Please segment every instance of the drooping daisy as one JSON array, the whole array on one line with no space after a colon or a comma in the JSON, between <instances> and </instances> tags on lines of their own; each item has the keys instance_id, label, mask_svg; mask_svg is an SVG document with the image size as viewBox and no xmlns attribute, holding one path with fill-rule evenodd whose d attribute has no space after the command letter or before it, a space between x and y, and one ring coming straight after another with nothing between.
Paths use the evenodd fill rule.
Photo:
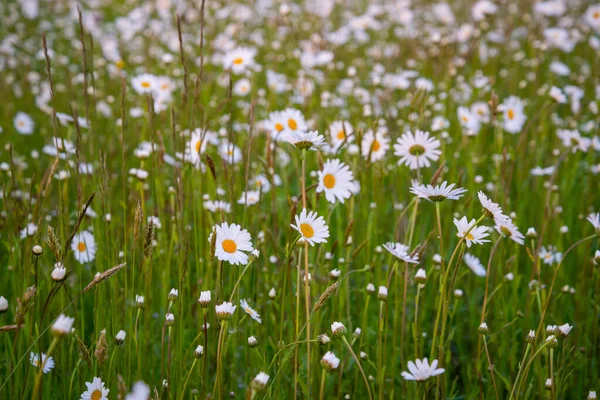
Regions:
<instances>
[{"instance_id":1,"label":"drooping daisy","mask_svg":"<svg viewBox=\"0 0 600 400\"><path fill-rule=\"evenodd\" d=\"M401 260L408 263L419 264L418 255L411 256L409 252L410 248L407 246L401 243L388 242L382 246L396 257Z\"/></svg>"},{"instance_id":2,"label":"drooping daisy","mask_svg":"<svg viewBox=\"0 0 600 400\"><path fill-rule=\"evenodd\" d=\"M231 205L227 202L219 200L214 201L210 200L203 202L205 208L210 211L213 212L219 212L230 213L231 211Z\"/></svg>"},{"instance_id":3,"label":"drooping daisy","mask_svg":"<svg viewBox=\"0 0 600 400\"><path fill-rule=\"evenodd\" d=\"M557 132L557 136L561 139L562 143L565 147L570 148L573 153L577 151L587 152L592 144L592 140L581 135L579 131L575 130L563 129L558 129Z\"/></svg>"},{"instance_id":4,"label":"drooping daisy","mask_svg":"<svg viewBox=\"0 0 600 400\"><path fill-rule=\"evenodd\" d=\"M34 122L31 117L27 114L23 112L18 112L14 118L14 125L17 132L23 135L32 135L34 127Z\"/></svg>"},{"instance_id":5,"label":"drooping daisy","mask_svg":"<svg viewBox=\"0 0 600 400\"><path fill-rule=\"evenodd\" d=\"M325 143L325 138L316 131L302 132L295 131L293 132L288 132L286 140L294 145L301 150L308 149L316 150L317 147L319 147Z\"/></svg>"},{"instance_id":6,"label":"drooping daisy","mask_svg":"<svg viewBox=\"0 0 600 400\"><path fill-rule=\"evenodd\" d=\"M495 228L497 232L509 238L520 245L524 245L524 236L519 232L518 228L512 221L509 217L502 219L494 219L495 224Z\"/></svg>"},{"instance_id":7,"label":"drooping daisy","mask_svg":"<svg viewBox=\"0 0 600 400\"><path fill-rule=\"evenodd\" d=\"M330 351L329 351L322 357L321 362L321 364L324 369L330 372L338 368L338 367L340 363L340 358L336 357L334 353Z\"/></svg>"},{"instance_id":8,"label":"drooping daisy","mask_svg":"<svg viewBox=\"0 0 600 400\"><path fill-rule=\"evenodd\" d=\"M466 216L464 216L459 220L454 218L454 223L458 231L457 236L464 239L467 245L467 247L471 247L471 243L479 244L483 244L484 242L488 242L490 241L482 238L489 236L487 227L483 226L475 226L476 220L472 219L469 223Z\"/></svg>"},{"instance_id":9,"label":"drooping daisy","mask_svg":"<svg viewBox=\"0 0 600 400\"><path fill-rule=\"evenodd\" d=\"M252 383L252 387L256 390L261 390L265 388L269 380L269 375L268 375L264 372L260 371L253 380Z\"/></svg>"},{"instance_id":10,"label":"drooping daisy","mask_svg":"<svg viewBox=\"0 0 600 400\"><path fill-rule=\"evenodd\" d=\"M259 323L259 324L263 322L258 312L249 306L247 300L243 299L239 301L242 308L251 318Z\"/></svg>"},{"instance_id":11,"label":"drooping daisy","mask_svg":"<svg viewBox=\"0 0 600 400\"><path fill-rule=\"evenodd\" d=\"M480 202L483 208L483 211L486 216L495 220L502 220L508 218L503 212L502 208L496 203L492 202L482 191L478 191L478 197Z\"/></svg>"},{"instance_id":12,"label":"drooping daisy","mask_svg":"<svg viewBox=\"0 0 600 400\"><path fill-rule=\"evenodd\" d=\"M409 166L413 170L420 168L431 166L431 161L437 161L442 152L438 149L440 146L440 141L430 136L429 132L424 132L416 129L414 136L410 131L405 132L401 137L397 139L397 143L394 146L396 156L401 157L397 164Z\"/></svg>"},{"instance_id":13,"label":"drooping daisy","mask_svg":"<svg viewBox=\"0 0 600 400\"><path fill-rule=\"evenodd\" d=\"M464 262L471 271L477 275L477 276L482 277L486 276L486 270L485 268L479 259L475 256L469 253L465 253L463 259Z\"/></svg>"},{"instance_id":14,"label":"drooping daisy","mask_svg":"<svg viewBox=\"0 0 600 400\"><path fill-rule=\"evenodd\" d=\"M215 225L209 237L209 243L212 239L212 235L216 232L215 255L220 261L226 261L234 265L244 265L248 263L248 256L245 252L251 252L253 249L251 241L251 236L246 229L242 229L240 225L234 224L229 225L226 221L219 225Z\"/></svg>"},{"instance_id":15,"label":"drooping daisy","mask_svg":"<svg viewBox=\"0 0 600 400\"><path fill-rule=\"evenodd\" d=\"M511 96L504 100L504 102L497 107L503 114L503 126L506 131L512 134L520 132L527 118L524 112L524 104L520 99L514 96Z\"/></svg>"},{"instance_id":16,"label":"drooping daisy","mask_svg":"<svg viewBox=\"0 0 600 400\"><path fill-rule=\"evenodd\" d=\"M369 159L372 163L381 159L382 159L389 148L389 143L390 139L386 136L383 130L379 129L375 134L372 130L368 130L363 136L361 144L361 151L362 155L365 159Z\"/></svg>"},{"instance_id":17,"label":"drooping daisy","mask_svg":"<svg viewBox=\"0 0 600 400\"><path fill-rule=\"evenodd\" d=\"M299 232L302 237L312 246L316 243L326 243L329 236L329 229L325 222L324 218L320 216L314 211L308 213L305 207L299 216L295 216L296 225L291 224L291 227Z\"/></svg>"},{"instance_id":18,"label":"drooping daisy","mask_svg":"<svg viewBox=\"0 0 600 400\"><path fill-rule=\"evenodd\" d=\"M325 192L326 199L331 203L335 203L337 198L337 201L344 203L344 200L350 197L352 193L351 190L353 186L353 173L346 164L337 159L333 159L331 160L327 160L322 171L317 171L319 182L316 190L318 193Z\"/></svg>"},{"instance_id":19,"label":"drooping daisy","mask_svg":"<svg viewBox=\"0 0 600 400\"><path fill-rule=\"evenodd\" d=\"M41 361L41 365L44 375L48 373L54 368L55 364L53 357L49 357L44 353L42 353ZM39 353L35 353L31 352L30 355L30 363L34 366L40 368L40 360Z\"/></svg>"},{"instance_id":20,"label":"drooping daisy","mask_svg":"<svg viewBox=\"0 0 600 400\"><path fill-rule=\"evenodd\" d=\"M593 225L594 229L598 232L600 232L600 213L590 213L587 218L588 221Z\"/></svg>"},{"instance_id":21,"label":"drooping daisy","mask_svg":"<svg viewBox=\"0 0 600 400\"><path fill-rule=\"evenodd\" d=\"M224 302L221 304L216 304L215 309L216 313L219 320L229 320L235 311L237 307L230 302Z\"/></svg>"},{"instance_id":22,"label":"drooping daisy","mask_svg":"<svg viewBox=\"0 0 600 400\"><path fill-rule=\"evenodd\" d=\"M231 70L234 74L239 74L244 72L255 65L254 58L257 50L245 47L239 47L232 50L225 54L222 60L224 69Z\"/></svg>"},{"instance_id":23,"label":"drooping daisy","mask_svg":"<svg viewBox=\"0 0 600 400\"><path fill-rule=\"evenodd\" d=\"M94 377L91 383L86 382L87 390L81 394L81 400L108 400L108 394L110 390L104 387L104 383L102 381L100 377Z\"/></svg>"},{"instance_id":24,"label":"drooping daisy","mask_svg":"<svg viewBox=\"0 0 600 400\"><path fill-rule=\"evenodd\" d=\"M137 76L133 77L131 82L134 89L138 94L152 93L158 86L156 77L153 75L144 73Z\"/></svg>"},{"instance_id":25,"label":"drooping daisy","mask_svg":"<svg viewBox=\"0 0 600 400\"><path fill-rule=\"evenodd\" d=\"M432 361L431 365L429 365L428 358L421 359L423 360L416 359L415 362L411 361L408 362L408 370L411 372L402 372L402 376L405 380L424 381L431 377L439 375L444 373L445 369L441 368L437 368L438 364L438 359Z\"/></svg>"},{"instance_id":26,"label":"drooping daisy","mask_svg":"<svg viewBox=\"0 0 600 400\"><path fill-rule=\"evenodd\" d=\"M345 121L334 121L329 127L329 132L333 149L337 150L338 148L344 144L352 143L354 140L354 131L352 126L349 122Z\"/></svg>"},{"instance_id":27,"label":"drooping daisy","mask_svg":"<svg viewBox=\"0 0 600 400\"><path fill-rule=\"evenodd\" d=\"M76 234L73 238L71 245L75 257L78 262L83 264L94 260L96 252L96 245L94 237L92 233L88 231L83 231Z\"/></svg>"},{"instance_id":28,"label":"drooping daisy","mask_svg":"<svg viewBox=\"0 0 600 400\"><path fill-rule=\"evenodd\" d=\"M65 314L60 314L56 319L51 327L51 331L53 335L58 336L62 336L66 335L70 333L73 327L74 322L74 318L63 315Z\"/></svg>"},{"instance_id":29,"label":"drooping daisy","mask_svg":"<svg viewBox=\"0 0 600 400\"><path fill-rule=\"evenodd\" d=\"M416 195L420 198L426 199L432 202L440 202L446 199L457 200L464 195L467 190L463 188L454 188L455 184L446 185L448 184L445 180L441 185L436 185L435 187L429 184L425 185L414 182L410 190L410 192Z\"/></svg>"}]
</instances>

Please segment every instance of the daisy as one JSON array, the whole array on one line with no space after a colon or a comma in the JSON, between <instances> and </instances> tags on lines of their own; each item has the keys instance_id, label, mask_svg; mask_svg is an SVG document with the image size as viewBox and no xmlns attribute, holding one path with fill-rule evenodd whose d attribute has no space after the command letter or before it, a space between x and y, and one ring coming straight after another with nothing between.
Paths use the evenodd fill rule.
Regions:
<instances>
[{"instance_id":1,"label":"daisy","mask_svg":"<svg viewBox=\"0 0 600 400\"><path fill-rule=\"evenodd\" d=\"M554 99L557 103L562 104L567 103L567 98L560 88L556 87L557 86L552 86L549 92L549 96Z\"/></svg>"},{"instance_id":2,"label":"daisy","mask_svg":"<svg viewBox=\"0 0 600 400\"><path fill-rule=\"evenodd\" d=\"M258 312L249 306L247 300L243 299L239 301L242 308L249 316L260 324L261 322L262 324L262 320Z\"/></svg>"},{"instance_id":3,"label":"daisy","mask_svg":"<svg viewBox=\"0 0 600 400\"><path fill-rule=\"evenodd\" d=\"M503 214L503 210L498 204L493 202L486 196L484 192L478 191L478 197L480 202L483 208L484 213L487 217L492 218L495 220L501 220L509 218Z\"/></svg>"},{"instance_id":4,"label":"daisy","mask_svg":"<svg viewBox=\"0 0 600 400\"><path fill-rule=\"evenodd\" d=\"M256 376L252 381L252 385L255 390L261 390L265 387L268 382L270 377L266 373L261 371Z\"/></svg>"},{"instance_id":5,"label":"daisy","mask_svg":"<svg viewBox=\"0 0 600 400\"><path fill-rule=\"evenodd\" d=\"M269 114L269 117L265 124L267 130L275 142L287 140L287 132L286 127L288 123L289 117L286 120L286 114L281 111L274 111ZM296 120L293 118L291 118L293 124Z\"/></svg>"},{"instance_id":6,"label":"daisy","mask_svg":"<svg viewBox=\"0 0 600 400\"><path fill-rule=\"evenodd\" d=\"M472 115L482 123L488 123L490 120L490 109L488 103L484 102L476 102L471 105L471 111Z\"/></svg>"},{"instance_id":7,"label":"daisy","mask_svg":"<svg viewBox=\"0 0 600 400\"><path fill-rule=\"evenodd\" d=\"M35 235L38 229L37 225L32 223L28 223L26 227L20 231L20 238L23 239Z\"/></svg>"},{"instance_id":8,"label":"daisy","mask_svg":"<svg viewBox=\"0 0 600 400\"><path fill-rule=\"evenodd\" d=\"M88 231L83 231L76 234L73 238L71 245L75 257L78 262L82 264L93 261L95 257L96 249L96 245L95 240L93 234Z\"/></svg>"},{"instance_id":9,"label":"daisy","mask_svg":"<svg viewBox=\"0 0 600 400\"><path fill-rule=\"evenodd\" d=\"M148 400L151 394L150 387L142 381L139 381L134 384L132 388L132 392L126 395L125 400Z\"/></svg>"},{"instance_id":10,"label":"daisy","mask_svg":"<svg viewBox=\"0 0 600 400\"><path fill-rule=\"evenodd\" d=\"M94 377L92 383L86 382L87 389L81 396L81 400L108 400L108 394L110 390L104 387L104 384L101 379L102 378Z\"/></svg>"},{"instance_id":11,"label":"daisy","mask_svg":"<svg viewBox=\"0 0 600 400\"><path fill-rule=\"evenodd\" d=\"M482 263L481 262L476 256L472 255L469 253L465 253L463 260L469 269L477 275L477 276L482 277L486 276L486 270Z\"/></svg>"},{"instance_id":12,"label":"daisy","mask_svg":"<svg viewBox=\"0 0 600 400\"><path fill-rule=\"evenodd\" d=\"M48 357L45 353L42 353L42 365L43 373L46 374L48 373L54 368L55 364L54 360L52 357ZM39 358L39 352L38 354L31 352L30 355L30 362L33 366L38 367L40 367Z\"/></svg>"},{"instance_id":13,"label":"daisy","mask_svg":"<svg viewBox=\"0 0 600 400\"><path fill-rule=\"evenodd\" d=\"M217 315L218 320L229 320L235 311L237 307L230 302L224 302L221 304L219 304L215 306L215 310Z\"/></svg>"},{"instance_id":14,"label":"daisy","mask_svg":"<svg viewBox=\"0 0 600 400\"><path fill-rule=\"evenodd\" d=\"M494 219L495 224L495 228L497 232L511 239L518 244L523 245L524 243L524 236L519 232L518 228L512 221L509 217L502 219Z\"/></svg>"},{"instance_id":15,"label":"daisy","mask_svg":"<svg viewBox=\"0 0 600 400\"><path fill-rule=\"evenodd\" d=\"M384 157L386 152L389 148L389 138L384 134L383 130L379 130L374 134L372 130L368 130L364 135L362 139L361 147L361 151L362 155L365 159L368 159L372 162L378 161Z\"/></svg>"},{"instance_id":16,"label":"daisy","mask_svg":"<svg viewBox=\"0 0 600 400\"><path fill-rule=\"evenodd\" d=\"M480 130L481 126L481 120L472 113L473 112L466 107L460 106L457 111L460 124L464 131L467 136L474 136L478 134Z\"/></svg>"},{"instance_id":17,"label":"daisy","mask_svg":"<svg viewBox=\"0 0 600 400\"><path fill-rule=\"evenodd\" d=\"M561 252L557 252L554 246L547 246L549 247L542 246L539 253L539 256L546 265L552 265L552 264L560 262L560 261L562 257L562 253Z\"/></svg>"},{"instance_id":18,"label":"daisy","mask_svg":"<svg viewBox=\"0 0 600 400\"><path fill-rule=\"evenodd\" d=\"M317 213L313 211L308 213L305 207L299 216L295 216L296 225L291 224L291 227L299 232L302 238L306 239L312 247L316 243L326 243L329 236L329 229L324 220L323 217L317 215Z\"/></svg>"},{"instance_id":19,"label":"daisy","mask_svg":"<svg viewBox=\"0 0 600 400\"><path fill-rule=\"evenodd\" d=\"M337 198L339 202L344 203L344 200L350 197L352 193L351 189L353 185L353 175L348 166L337 159L327 160L322 171L317 171L319 182L316 190L318 193L325 192L326 199L331 203L335 203Z\"/></svg>"},{"instance_id":20,"label":"daisy","mask_svg":"<svg viewBox=\"0 0 600 400\"><path fill-rule=\"evenodd\" d=\"M598 33L600 33L600 3L598 4L590 5L587 9L584 15L584 19L586 23Z\"/></svg>"},{"instance_id":21,"label":"daisy","mask_svg":"<svg viewBox=\"0 0 600 400\"><path fill-rule=\"evenodd\" d=\"M62 336L70 333L73 327L74 318L65 316L64 314L60 314L56 319L53 324L51 328L51 332L56 336Z\"/></svg>"},{"instance_id":22,"label":"daisy","mask_svg":"<svg viewBox=\"0 0 600 400\"><path fill-rule=\"evenodd\" d=\"M319 147L325 143L325 138L316 131L302 132L294 131L288 133L286 140L295 145L299 149L303 150L308 149L316 150L316 147Z\"/></svg>"},{"instance_id":23,"label":"daisy","mask_svg":"<svg viewBox=\"0 0 600 400\"><path fill-rule=\"evenodd\" d=\"M587 218L587 219L593 226L597 232L600 232L600 213L590 213Z\"/></svg>"},{"instance_id":24,"label":"daisy","mask_svg":"<svg viewBox=\"0 0 600 400\"><path fill-rule=\"evenodd\" d=\"M480 244L485 242L489 242L489 240L482 239L489 235L487 227L483 226L479 227L475 226L476 220L472 219L469 223L466 216L464 216L459 220L455 218L454 223L458 231L457 236L466 240L467 247L471 247L471 243Z\"/></svg>"},{"instance_id":25,"label":"daisy","mask_svg":"<svg viewBox=\"0 0 600 400\"><path fill-rule=\"evenodd\" d=\"M260 199L260 192L256 191L253 191L249 190L251 191L246 191L241 194L240 198L237 203L239 204L243 204L249 206L256 204Z\"/></svg>"},{"instance_id":26,"label":"daisy","mask_svg":"<svg viewBox=\"0 0 600 400\"><path fill-rule=\"evenodd\" d=\"M219 212L230 213L231 211L231 205L227 202L219 200L215 201L209 200L204 202L204 207L210 211L213 212Z\"/></svg>"},{"instance_id":27,"label":"daisy","mask_svg":"<svg viewBox=\"0 0 600 400\"><path fill-rule=\"evenodd\" d=\"M200 160L200 156L205 152L208 145L208 141L206 137L206 133L203 135L200 129L195 129L192 133L189 142L189 146L190 162L193 164L197 164Z\"/></svg>"},{"instance_id":28,"label":"daisy","mask_svg":"<svg viewBox=\"0 0 600 400\"><path fill-rule=\"evenodd\" d=\"M557 131L557 135L561 140L563 145L568 148L571 148L571 150L574 154L577 150L584 152L587 152L592 143L590 138L582 137L578 130L559 129Z\"/></svg>"},{"instance_id":29,"label":"daisy","mask_svg":"<svg viewBox=\"0 0 600 400\"><path fill-rule=\"evenodd\" d=\"M7 311L9 306L8 302L6 298L2 296L0 296L0 314L1 314Z\"/></svg>"},{"instance_id":30,"label":"daisy","mask_svg":"<svg viewBox=\"0 0 600 400\"><path fill-rule=\"evenodd\" d=\"M34 122L31 117L27 114L23 112L18 112L14 118L13 122L14 126L18 133L25 135L32 135L34 127Z\"/></svg>"},{"instance_id":31,"label":"daisy","mask_svg":"<svg viewBox=\"0 0 600 400\"><path fill-rule=\"evenodd\" d=\"M437 359L433 361L430 366L427 358L421 359L423 360L416 359L414 363L411 361L408 362L408 368L410 372L402 372L402 376L405 380L424 381L431 377L439 375L445 372L445 369L441 368L437 368L438 363Z\"/></svg>"},{"instance_id":32,"label":"daisy","mask_svg":"<svg viewBox=\"0 0 600 400\"><path fill-rule=\"evenodd\" d=\"M264 175L259 175L249 181L249 185L253 186L255 190L260 192L264 194L269 192L271 188L271 184L267 177Z\"/></svg>"},{"instance_id":33,"label":"daisy","mask_svg":"<svg viewBox=\"0 0 600 400\"><path fill-rule=\"evenodd\" d=\"M409 247L401 243L388 242L382 246L387 250L393 255L403 261L408 263L419 264L418 255L412 256L409 253Z\"/></svg>"},{"instance_id":34,"label":"daisy","mask_svg":"<svg viewBox=\"0 0 600 400\"><path fill-rule=\"evenodd\" d=\"M257 52L253 49L245 47L239 47L232 50L225 54L222 60L224 69L231 70L234 74L239 74L245 71L249 68L254 66L254 57Z\"/></svg>"},{"instance_id":35,"label":"daisy","mask_svg":"<svg viewBox=\"0 0 600 400\"><path fill-rule=\"evenodd\" d=\"M321 362L321 364L325 370L326 370L330 372L338 368L340 363L340 358L336 357L334 353L330 351L329 351L322 357Z\"/></svg>"},{"instance_id":36,"label":"daisy","mask_svg":"<svg viewBox=\"0 0 600 400\"><path fill-rule=\"evenodd\" d=\"M230 164L235 164L239 163L242 159L242 153L239 147L232 143L223 142L219 147L219 156Z\"/></svg>"},{"instance_id":37,"label":"daisy","mask_svg":"<svg viewBox=\"0 0 600 400\"><path fill-rule=\"evenodd\" d=\"M514 96L511 96L505 99L503 103L499 105L498 110L503 112L504 121L503 125L505 130L510 133L513 134L520 132L527 118L524 113L524 103L518 98Z\"/></svg>"},{"instance_id":38,"label":"daisy","mask_svg":"<svg viewBox=\"0 0 600 400\"><path fill-rule=\"evenodd\" d=\"M455 184L446 185L448 184L445 180L441 185L436 185L435 187L429 184L425 185L414 182L410 190L410 192L416 195L420 198L426 199L432 202L440 202L446 199L457 200L464 195L467 190L463 188L454 188Z\"/></svg>"},{"instance_id":39,"label":"daisy","mask_svg":"<svg viewBox=\"0 0 600 400\"><path fill-rule=\"evenodd\" d=\"M437 161L442 152L438 149L440 146L440 141L430 136L429 132L424 132L416 129L414 136L410 131L405 132L401 137L397 139L397 143L394 146L396 156L401 157L397 164L401 165L404 164L414 170L419 168L428 167L431 165L430 161Z\"/></svg>"},{"instance_id":40,"label":"daisy","mask_svg":"<svg viewBox=\"0 0 600 400\"><path fill-rule=\"evenodd\" d=\"M331 140L332 146L336 150L345 143L351 143L354 141L353 128L349 122L345 121L334 121L329 127L329 132Z\"/></svg>"},{"instance_id":41,"label":"daisy","mask_svg":"<svg viewBox=\"0 0 600 400\"><path fill-rule=\"evenodd\" d=\"M245 252L251 252L253 249L251 241L251 236L246 229L242 229L240 225L234 224L229 225L226 221L224 223L214 226L209 237L209 242L212 242L212 236L216 231L215 256L221 261L226 261L234 265L244 265L248 263L248 256Z\"/></svg>"},{"instance_id":42,"label":"daisy","mask_svg":"<svg viewBox=\"0 0 600 400\"><path fill-rule=\"evenodd\" d=\"M138 94L142 94L151 93L156 89L158 85L156 77L153 75L144 73L133 77L131 82L134 89Z\"/></svg>"}]
</instances>

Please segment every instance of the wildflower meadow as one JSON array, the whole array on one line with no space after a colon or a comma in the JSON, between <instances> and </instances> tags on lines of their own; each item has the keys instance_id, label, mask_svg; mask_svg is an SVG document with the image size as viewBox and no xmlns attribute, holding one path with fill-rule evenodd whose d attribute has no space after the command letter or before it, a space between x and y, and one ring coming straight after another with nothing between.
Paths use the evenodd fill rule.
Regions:
<instances>
[{"instance_id":1,"label":"wildflower meadow","mask_svg":"<svg viewBox=\"0 0 600 400\"><path fill-rule=\"evenodd\" d=\"M595 399L600 383L600 4L593 0L303 0L7 0L0 5L0 399L145 399L436 399Z\"/></svg>"}]
</instances>

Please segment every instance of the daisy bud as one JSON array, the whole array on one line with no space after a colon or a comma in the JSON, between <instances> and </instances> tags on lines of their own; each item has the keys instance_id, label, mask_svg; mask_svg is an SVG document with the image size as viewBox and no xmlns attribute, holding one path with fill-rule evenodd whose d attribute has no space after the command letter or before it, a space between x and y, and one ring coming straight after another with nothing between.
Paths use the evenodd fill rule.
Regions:
<instances>
[{"instance_id":1,"label":"daisy bud","mask_svg":"<svg viewBox=\"0 0 600 400\"><path fill-rule=\"evenodd\" d=\"M317 338L319 344L321 345L325 345L329 344L331 340L329 336L326 334L319 334Z\"/></svg>"},{"instance_id":2,"label":"daisy bud","mask_svg":"<svg viewBox=\"0 0 600 400\"><path fill-rule=\"evenodd\" d=\"M594 260L596 264L600 264L600 250L596 250L594 257Z\"/></svg>"},{"instance_id":3,"label":"daisy bud","mask_svg":"<svg viewBox=\"0 0 600 400\"><path fill-rule=\"evenodd\" d=\"M564 337L568 336L573 327L567 323L557 327L555 331L558 336L560 337Z\"/></svg>"},{"instance_id":4,"label":"daisy bud","mask_svg":"<svg viewBox=\"0 0 600 400\"><path fill-rule=\"evenodd\" d=\"M51 279L55 282L61 282L65 279L66 273L66 269L61 262L57 262L56 264L55 262L54 268L51 274Z\"/></svg>"},{"instance_id":5,"label":"daisy bud","mask_svg":"<svg viewBox=\"0 0 600 400\"><path fill-rule=\"evenodd\" d=\"M335 322L331 324L331 329L333 336L339 338L345 335L347 331L345 326L340 322Z\"/></svg>"},{"instance_id":6,"label":"daisy bud","mask_svg":"<svg viewBox=\"0 0 600 400\"><path fill-rule=\"evenodd\" d=\"M5 313L8 309L9 305L7 299L2 296L0 296L0 314Z\"/></svg>"},{"instance_id":7,"label":"daisy bud","mask_svg":"<svg viewBox=\"0 0 600 400\"><path fill-rule=\"evenodd\" d=\"M206 308L210 305L211 301L211 292L209 291L201 291L201 294L199 299L198 302L199 303L201 307Z\"/></svg>"},{"instance_id":8,"label":"daisy bud","mask_svg":"<svg viewBox=\"0 0 600 400\"><path fill-rule=\"evenodd\" d=\"M255 391L259 391L265 388L266 384L268 383L269 377L266 373L261 371L257 375L252 382L251 386Z\"/></svg>"},{"instance_id":9,"label":"daisy bud","mask_svg":"<svg viewBox=\"0 0 600 400\"><path fill-rule=\"evenodd\" d=\"M434 256L432 258L433 263L438 265L442 263L442 259L441 255L437 254L434 254Z\"/></svg>"},{"instance_id":10,"label":"daisy bud","mask_svg":"<svg viewBox=\"0 0 600 400\"><path fill-rule=\"evenodd\" d=\"M254 348L258 346L258 340L253 336L251 336L247 338L248 345L250 348Z\"/></svg>"},{"instance_id":11,"label":"daisy bud","mask_svg":"<svg viewBox=\"0 0 600 400\"><path fill-rule=\"evenodd\" d=\"M588 396L587 399L588 400L596 400L597 396L596 398L596 392L594 391L590 391Z\"/></svg>"},{"instance_id":12,"label":"daisy bud","mask_svg":"<svg viewBox=\"0 0 600 400\"><path fill-rule=\"evenodd\" d=\"M459 289L455 289L454 291L454 295L457 297L462 297L464 294L463 290Z\"/></svg>"},{"instance_id":13,"label":"daisy bud","mask_svg":"<svg viewBox=\"0 0 600 400\"><path fill-rule=\"evenodd\" d=\"M359 354L360 358L363 360L368 360L369 357L368 354L363 351L362 350Z\"/></svg>"},{"instance_id":14,"label":"daisy bud","mask_svg":"<svg viewBox=\"0 0 600 400\"><path fill-rule=\"evenodd\" d=\"M489 333L489 329L486 323L487 322L482 322L484 323L481 323L478 329L479 333L483 335L485 335Z\"/></svg>"},{"instance_id":15,"label":"daisy bud","mask_svg":"<svg viewBox=\"0 0 600 400\"><path fill-rule=\"evenodd\" d=\"M121 345L124 341L126 337L126 333L124 330L120 330L115 337L115 341L117 345Z\"/></svg>"},{"instance_id":16,"label":"daisy bud","mask_svg":"<svg viewBox=\"0 0 600 400\"><path fill-rule=\"evenodd\" d=\"M330 271L328 275L330 280L333 281L337 281L341 273L342 272L338 269L334 269Z\"/></svg>"},{"instance_id":17,"label":"daisy bud","mask_svg":"<svg viewBox=\"0 0 600 400\"><path fill-rule=\"evenodd\" d=\"M550 335L546 340L546 343L548 343L548 346L552 348L556 348L558 345L558 341L554 335Z\"/></svg>"},{"instance_id":18,"label":"daisy bud","mask_svg":"<svg viewBox=\"0 0 600 400\"><path fill-rule=\"evenodd\" d=\"M360 336L362 332L361 328L357 327L354 332L353 335L354 338L356 339L360 338Z\"/></svg>"},{"instance_id":19,"label":"daisy bud","mask_svg":"<svg viewBox=\"0 0 600 400\"><path fill-rule=\"evenodd\" d=\"M551 378L548 378L545 382L545 387L547 390L551 390L552 388L552 382Z\"/></svg>"},{"instance_id":20,"label":"daisy bud","mask_svg":"<svg viewBox=\"0 0 600 400\"><path fill-rule=\"evenodd\" d=\"M296 246L302 248L303 248L306 242L306 240L305 239L301 237L296 243Z\"/></svg>"},{"instance_id":21,"label":"daisy bud","mask_svg":"<svg viewBox=\"0 0 600 400\"><path fill-rule=\"evenodd\" d=\"M168 300L171 301L176 301L178 298L178 290L177 290L173 288L168 295Z\"/></svg>"},{"instance_id":22,"label":"daisy bud","mask_svg":"<svg viewBox=\"0 0 600 400\"><path fill-rule=\"evenodd\" d=\"M63 314L60 314L51 327L51 331L53 335L58 337L67 335L71 332L74 322L74 318L68 317Z\"/></svg>"},{"instance_id":23,"label":"daisy bud","mask_svg":"<svg viewBox=\"0 0 600 400\"><path fill-rule=\"evenodd\" d=\"M165 317L165 321L167 326L171 326L174 325L175 321L175 318L173 313L167 313Z\"/></svg>"},{"instance_id":24,"label":"daisy bud","mask_svg":"<svg viewBox=\"0 0 600 400\"><path fill-rule=\"evenodd\" d=\"M419 268L416 273L415 275L415 279L418 283L425 284L427 280L426 273L426 272L423 268Z\"/></svg>"},{"instance_id":25,"label":"daisy bud","mask_svg":"<svg viewBox=\"0 0 600 400\"><path fill-rule=\"evenodd\" d=\"M514 280L514 274L512 273L507 273L504 277L504 279L508 282L510 282Z\"/></svg>"},{"instance_id":26,"label":"daisy bud","mask_svg":"<svg viewBox=\"0 0 600 400\"><path fill-rule=\"evenodd\" d=\"M260 253L259 250L254 249L248 256L248 263L256 261L259 257Z\"/></svg>"},{"instance_id":27,"label":"daisy bud","mask_svg":"<svg viewBox=\"0 0 600 400\"><path fill-rule=\"evenodd\" d=\"M201 358L203 356L204 352L204 347L202 345L198 345L194 352L194 357L197 358Z\"/></svg>"},{"instance_id":28,"label":"daisy bud","mask_svg":"<svg viewBox=\"0 0 600 400\"><path fill-rule=\"evenodd\" d=\"M324 369L328 372L330 372L338 368L338 367L340 363L340 359L336 357L334 353L330 351L328 351L323 357L321 360L321 364Z\"/></svg>"},{"instance_id":29,"label":"daisy bud","mask_svg":"<svg viewBox=\"0 0 600 400\"><path fill-rule=\"evenodd\" d=\"M216 305L216 310L217 318L222 321L226 321L230 319L234 312L237 306L236 306L229 302L225 302L219 305Z\"/></svg>"},{"instance_id":30,"label":"daisy bud","mask_svg":"<svg viewBox=\"0 0 600 400\"><path fill-rule=\"evenodd\" d=\"M375 286L371 283L369 283L366 288L367 293L371 294L374 293L375 293Z\"/></svg>"},{"instance_id":31,"label":"daisy bud","mask_svg":"<svg viewBox=\"0 0 600 400\"><path fill-rule=\"evenodd\" d=\"M268 295L271 299L275 299L276 295L276 293L275 288L271 288L268 294Z\"/></svg>"},{"instance_id":32,"label":"daisy bud","mask_svg":"<svg viewBox=\"0 0 600 400\"><path fill-rule=\"evenodd\" d=\"M555 325L547 325L546 329L546 333L547 335L551 335L555 334L557 326Z\"/></svg>"},{"instance_id":33,"label":"daisy bud","mask_svg":"<svg viewBox=\"0 0 600 400\"><path fill-rule=\"evenodd\" d=\"M531 240L537 238L537 233L534 227L529 227L526 233L526 238Z\"/></svg>"},{"instance_id":34,"label":"daisy bud","mask_svg":"<svg viewBox=\"0 0 600 400\"><path fill-rule=\"evenodd\" d=\"M388 291L386 287L384 286L379 286L378 297L379 300L384 302L387 301L388 293Z\"/></svg>"},{"instance_id":35,"label":"daisy bud","mask_svg":"<svg viewBox=\"0 0 600 400\"><path fill-rule=\"evenodd\" d=\"M527 343L529 343L531 344L535 342L535 332L534 330L530 330L525 339Z\"/></svg>"},{"instance_id":36,"label":"daisy bud","mask_svg":"<svg viewBox=\"0 0 600 400\"><path fill-rule=\"evenodd\" d=\"M136 295L136 299L135 299L137 307L141 309L142 308L144 308L145 300L144 296Z\"/></svg>"},{"instance_id":37,"label":"daisy bud","mask_svg":"<svg viewBox=\"0 0 600 400\"><path fill-rule=\"evenodd\" d=\"M34 247L33 245L32 251L35 256L40 256L43 252L43 248L39 245L35 245Z\"/></svg>"}]
</instances>

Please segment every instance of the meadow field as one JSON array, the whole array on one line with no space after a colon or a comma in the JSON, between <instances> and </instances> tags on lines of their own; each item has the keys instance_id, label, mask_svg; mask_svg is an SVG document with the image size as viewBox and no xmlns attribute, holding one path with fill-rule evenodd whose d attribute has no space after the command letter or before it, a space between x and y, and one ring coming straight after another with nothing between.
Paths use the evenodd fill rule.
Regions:
<instances>
[{"instance_id":1,"label":"meadow field","mask_svg":"<svg viewBox=\"0 0 600 400\"><path fill-rule=\"evenodd\" d=\"M490 0L437 2L424 0L81 0L7 0L0 3L0 399L363 399L595 399L600 384L600 4L590 0Z\"/></svg>"}]
</instances>

